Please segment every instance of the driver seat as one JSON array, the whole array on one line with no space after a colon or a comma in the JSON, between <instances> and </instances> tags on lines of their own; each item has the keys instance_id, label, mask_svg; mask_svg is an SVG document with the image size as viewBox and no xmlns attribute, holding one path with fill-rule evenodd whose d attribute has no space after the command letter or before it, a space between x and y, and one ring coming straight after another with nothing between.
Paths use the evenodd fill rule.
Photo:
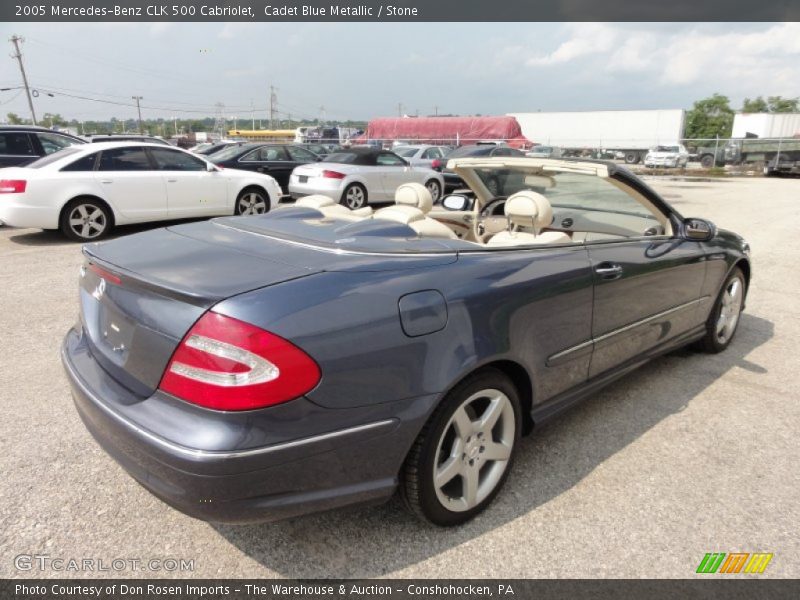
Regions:
<instances>
[{"instance_id":1,"label":"driver seat","mask_svg":"<svg viewBox=\"0 0 800 600\"><path fill-rule=\"evenodd\" d=\"M450 228L427 215L433 207L433 201L430 191L423 185L419 183L407 183L399 186L395 193L395 205L380 209L374 213L373 218L395 221L406 224L417 233L419 237L430 238L458 239L456 235Z\"/></svg>"},{"instance_id":2,"label":"driver seat","mask_svg":"<svg viewBox=\"0 0 800 600\"><path fill-rule=\"evenodd\" d=\"M542 228L549 226L553 220L553 212L550 204L546 197L539 193L528 190L522 190L510 196L506 201L504 208L505 214L509 222L509 229L493 236L486 245L492 247L502 247L572 243L570 236L562 232L541 232ZM529 231L519 231L522 227L531 229Z\"/></svg>"}]
</instances>

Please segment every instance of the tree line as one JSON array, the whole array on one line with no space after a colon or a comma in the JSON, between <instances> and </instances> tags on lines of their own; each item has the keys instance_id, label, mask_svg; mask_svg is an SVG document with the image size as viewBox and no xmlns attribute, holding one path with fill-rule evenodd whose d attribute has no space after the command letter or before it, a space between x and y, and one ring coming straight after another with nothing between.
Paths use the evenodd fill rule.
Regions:
<instances>
[{"instance_id":1,"label":"tree line","mask_svg":"<svg viewBox=\"0 0 800 600\"><path fill-rule=\"evenodd\" d=\"M731 137L735 111L730 105L729 97L716 93L709 97L695 102L692 109L687 112L684 132L685 138L692 139L727 138ZM800 98L784 98L780 96L770 96L764 99L761 95L753 99L745 98L740 112L747 113L787 113L800 112Z\"/></svg>"}]
</instances>

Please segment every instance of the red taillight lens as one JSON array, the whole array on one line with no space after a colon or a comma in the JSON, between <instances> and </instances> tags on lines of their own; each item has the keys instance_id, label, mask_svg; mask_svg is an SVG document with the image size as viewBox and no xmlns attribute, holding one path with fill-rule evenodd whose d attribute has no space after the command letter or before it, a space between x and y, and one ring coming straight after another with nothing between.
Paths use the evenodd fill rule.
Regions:
<instances>
[{"instance_id":1,"label":"red taillight lens","mask_svg":"<svg viewBox=\"0 0 800 600\"><path fill-rule=\"evenodd\" d=\"M442 164L440 160L438 159L434 159L431 164L431 168L437 170L441 168Z\"/></svg>"},{"instance_id":2,"label":"red taillight lens","mask_svg":"<svg viewBox=\"0 0 800 600\"><path fill-rule=\"evenodd\" d=\"M188 402L216 410L248 410L279 404L299 397L316 387L321 375L318 365L307 354L286 340L259 328L236 319L208 311L188 332L173 355L159 385L160 389Z\"/></svg>"},{"instance_id":3,"label":"red taillight lens","mask_svg":"<svg viewBox=\"0 0 800 600\"><path fill-rule=\"evenodd\" d=\"M27 185L27 180L0 180L0 193L25 193Z\"/></svg>"},{"instance_id":4,"label":"red taillight lens","mask_svg":"<svg viewBox=\"0 0 800 600\"><path fill-rule=\"evenodd\" d=\"M343 179L345 178L345 174L339 172L328 170L323 170L322 175L324 178L339 179Z\"/></svg>"},{"instance_id":5,"label":"red taillight lens","mask_svg":"<svg viewBox=\"0 0 800 600\"><path fill-rule=\"evenodd\" d=\"M94 263L90 263L88 268L100 277L112 283L119 285L121 284L121 280L119 276L99 266Z\"/></svg>"}]
</instances>

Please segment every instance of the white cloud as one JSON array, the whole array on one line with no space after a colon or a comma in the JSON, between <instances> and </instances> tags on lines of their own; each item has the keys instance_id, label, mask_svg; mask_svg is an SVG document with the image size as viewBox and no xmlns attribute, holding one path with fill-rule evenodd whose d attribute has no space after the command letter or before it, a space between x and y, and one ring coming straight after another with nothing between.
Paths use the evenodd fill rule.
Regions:
<instances>
[{"instance_id":1,"label":"white cloud","mask_svg":"<svg viewBox=\"0 0 800 600\"><path fill-rule=\"evenodd\" d=\"M579 23L566 27L572 36L563 42L551 53L532 57L527 60L528 66L544 66L561 64L573 61L576 59L607 51L615 45L617 36L616 30L609 25L598 23Z\"/></svg>"}]
</instances>

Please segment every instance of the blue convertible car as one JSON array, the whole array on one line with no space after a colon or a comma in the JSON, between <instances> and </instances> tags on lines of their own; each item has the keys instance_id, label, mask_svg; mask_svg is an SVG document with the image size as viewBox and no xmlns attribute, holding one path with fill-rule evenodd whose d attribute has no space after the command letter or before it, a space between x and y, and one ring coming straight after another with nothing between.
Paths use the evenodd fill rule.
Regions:
<instances>
[{"instance_id":1,"label":"blue convertible car","mask_svg":"<svg viewBox=\"0 0 800 600\"><path fill-rule=\"evenodd\" d=\"M611 163L514 157L452 159L448 165L470 188L432 205L429 192L418 183L399 186L394 205L352 212L324 196L311 196L262 216L222 218L150 231L86 247L80 282L80 318L63 343L62 356L80 416L99 443L142 485L179 510L205 520L239 522L277 519L350 504L382 501L399 491L412 512L438 525L459 525L485 508L500 490L510 470L522 434L653 357L691 342L708 352L722 352L732 341L750 280L749 248L743 239L699 218L684 218L632 173Z\"/></svg>"}]
</instances>

